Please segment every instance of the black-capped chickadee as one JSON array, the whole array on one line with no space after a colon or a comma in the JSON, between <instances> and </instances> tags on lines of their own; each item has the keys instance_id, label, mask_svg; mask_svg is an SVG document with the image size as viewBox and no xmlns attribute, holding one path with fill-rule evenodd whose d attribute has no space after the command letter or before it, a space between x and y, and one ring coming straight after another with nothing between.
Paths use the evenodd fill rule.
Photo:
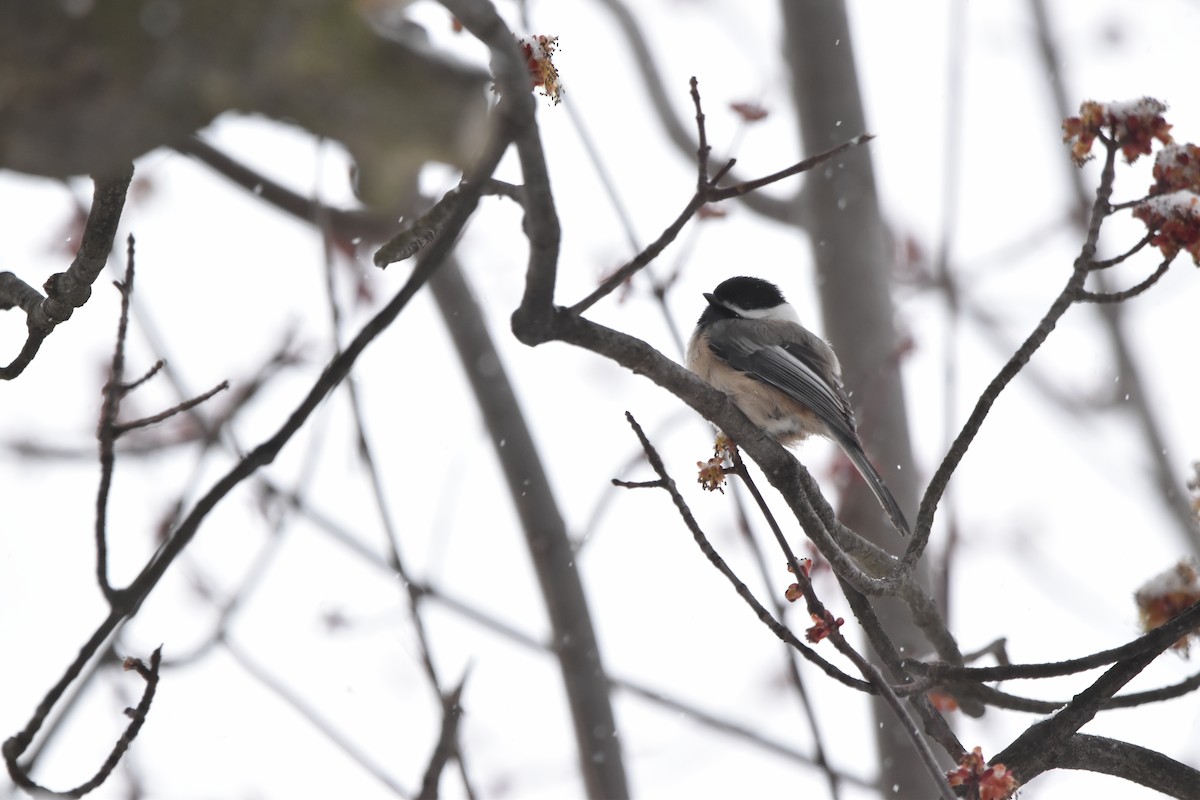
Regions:
<instances>
[{"instance_id":1,"label":"black-capped chickadee","mask_svg":"<svg viewBox=\"0 0 1200 800\"><path fill-rule=\"evenodd\" d=\"M704 296L708 303L687 346L687 368L728 395L749 419L782 444L796 444L811 434L825 436L838 444L854 464L900 533L910 532L901 509L864 452L859 439L849 399L842 385L839 361L828 343L801 326L797 313L774 284L761 279L743 276L728 279Z\"/></svg>"}]
</instances>

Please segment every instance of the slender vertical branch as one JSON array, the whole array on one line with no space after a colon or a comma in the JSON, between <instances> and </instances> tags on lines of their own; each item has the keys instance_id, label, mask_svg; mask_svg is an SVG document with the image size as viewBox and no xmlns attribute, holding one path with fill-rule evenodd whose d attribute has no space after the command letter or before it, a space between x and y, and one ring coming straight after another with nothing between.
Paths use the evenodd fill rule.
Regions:
<instances>
[{"instance_id":1,"label":"slender vertical branch","mask_svg":"<svg viewBox=\"0 0 1200 800\"><path fill-rule=\"evenodd\" d=\"M927 543L937 505L949 482L950 478L973 441L996 400L1052 332L1060 319L1076 300L1095 257L1101 224L1108 213L1115 175L1115 159L1118 148L1109 143L1100 182L1092 207L1087 236L1068 281L1034 330L989 384L976 403L975 407L932 478L921 503L913 539L903 559L903 570L912 569Z\"/></svg>"},{"instance_id":2,"label":"slender vertical branch","mask_svg":"<svg viewBox=\"0 0 1200 800\"><path fill-rule=\"evenodd\" d=\"M121 296L120 311L116 340L108 380L103 389L103 400L97 434L99 441L99 455L101 474L96 503L95 526L96 574L99 587L111 604L116 600L108 575L108 554L106 529L108 500L112 482L115 459L114 446L117 435L117 419L121 399L127 390L124 384L124 356L129 316L130 300L133 290L135 242L132 234L128 237L127 250L127 262L123 281L116 284Z\"/></svg>"}]
</instances>

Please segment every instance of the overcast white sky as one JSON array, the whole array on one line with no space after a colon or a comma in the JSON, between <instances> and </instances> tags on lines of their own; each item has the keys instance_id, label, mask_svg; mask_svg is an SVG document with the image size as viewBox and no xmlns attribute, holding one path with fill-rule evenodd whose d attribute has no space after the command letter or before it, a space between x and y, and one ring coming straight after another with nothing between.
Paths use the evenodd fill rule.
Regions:
<instances>
[{"instance_id":1,"label":"overcast white sky","mask_svg":"<svg viewBox=\"0 0 1200 800\"><path fill-rule=\"evenodd\" d=\"M970 298L1000 319L1013 348L1032 328L1068 275L1080 243L1066 216L1065 159L1026 3L968 4L961 42L962 119L953 125L960 162L945 162L950 3L849 3L884 214L931 256L942 228L947 173L956 189L954 264ZM951 487L964 538L954 570L951 624L966 650L1006 635L1014 661L1042 661L1081 655L1125 642L1137 633L1132 591L1186 552L1152 491L1136 431L1120 413L1079 420L1053 410L1020 378L998 404ZM320 371L331 342L320 238L174 152L155 151L136 166L153 191L127 206L122 229L138 236L137 313L130 342L130 373L149 367L157 338L192 391L250 379L290 327L309 360L276 383L235 426L243 449L267 437ZM540 598L489 444L431 302L419 297L354 370L412 569L534 637L546 632ZM809 751L808 729L783 678L781 648L698 553L663 494L623 492L608 509L580 558L608 668ZM232 627L231 639L405 787L415 789L436 735L439 711L422 676L412 629L395 582L299 518L288 523L267 576ZM528 350L507 334L526 256L512 204L489 198L459 251L532 421L571 529L580 534L637 445L622 416L629 409L649 431L713 541L762 598L787 584L761 587L733 526L731 499L692 488L693 463L709 455L709 429L683 405L642 379L560 344ZM147 724L128 758L150 798L386 797L387 792L220 650L190 667L167 672ZM0 459L0 647L5 654L0 737L14 734L105 612L94 583L91 532L97 463L90 456L68 462ZM770 173L799 159L779 49L776 4L705 0L651 0L636 5L681 118L689 116L688 76L698 76L717 150L734 140L744 174ZM557 798L581 795L556 665L431 603L434 654L450 683L469 669L462 736L482 797ZM610 18L592 3L530 3L534 32L560 36L559 66L571 101L599 146L642 244L651 241L691 197L695 167L664 144ZM1194 51L1200 8L1195 2L1111 3L1051 3L1071 103L1152 95L1168 103L1178 140L1200 139ZM821 775L618 693L615 704L634 791L640 796L760 796L784 790L825 798ZM0 443L27 439L88 452L117 318L116 272L99 282L92 300L49 339L28 373L0 390ZM120 640L121 652L181 656L207 637L213 614L190 583L198 575L218 595L234 590L269 539L252 490L241 489L217 512ZM898 323L916 342L903 371L919 468L927 478L941 458L945 415L959 423L1006 357L968 326L948 342L941 300L904 284L895 289ZM1128 330L1181 477L1200 454L1200 373L1194 366L1200 274L1182 258L1154 290L1128 304ZM821 329L804 240L733 205L727 218L691 228L653 268L662 275L693 245L670 309L686 329L699 313L702 293L730 274L751 273L779 282L811 327ZM544 105L539 113L564 233L558 300L569 304L632 254L565 109ZM308 471L312 502L378 553L384 542L353 446L346 397L338 393L266 474L288 486ZM70 262L72 203L90 198L90 182L58 183L0 171L0 266L37 285ZM300 191L348 202L344 153L295 129L255 118L224 118L204 133L214 143ZM120 461L110 514L115 575L131 575L152 547L155 525L196 468L189 453ZM141 688L131 676L117 697L104 681L92 689L37 773L53 786L71 786L92 773L122 726L121 710ZM1099 398L1119 381L1092 310L1070 310L1034 365L1066 392ZM1084 730L1123 737L1200 767L1200 699L1105 714ZM834 764L867 779L874 768L863 701L807 672ZM647 292L597 305L591 316L672 352L673 344ZM1156 796L1110 779L1066 772L1042 779L1022 797ZM958 727L962 742L993 754L1035 720L1029 715L994 712ZM419 3L412 12L467 59L481 56L436 5ZM1179 681L1196 667L1169 653L1130 687L1143 689ZM381 304L405 281L405 264L378 273L364 252L357 263ZM1085 678L1005 687L1037 697L1068 698L1088 683ZM1134 198L1149 185L1149 162L1120 169L1115 200ZM959 356L961 397L945 409L940 378L948 346ZM829 447L813 442L799 454L832 496ZM727 104L746 99L779 113L743 132ZM0 361L18 350L25 326L17 314L0 314ZM131 400L146 413L176 400L161 380ZM228 453L206 459L193 498L233 463ZM1111 254L1137 241L1137 228L1114 226L1103 241ZM1117 278L1132 285L1157 264L1149 254ZM851 616L829 580L818 587L837 613ZM93 796L121 797L128 783L120 774ZM350 622L332 634L322 621L335 612ZM446 170L433 170L430 188L450 188ZM445 797L462 797L460 783L446 775ZM427 372L439 377L435 395L420 390ZM343 339L373 310L357 308Z\"/></svg>"}]
</instances>

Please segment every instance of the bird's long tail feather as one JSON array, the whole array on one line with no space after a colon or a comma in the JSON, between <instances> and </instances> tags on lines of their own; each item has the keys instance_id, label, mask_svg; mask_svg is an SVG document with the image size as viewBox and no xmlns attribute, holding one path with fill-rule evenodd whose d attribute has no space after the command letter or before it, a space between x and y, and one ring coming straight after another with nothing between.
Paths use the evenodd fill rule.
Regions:
<instances>
[{"instance_id":1,"label":"bird's long tail feather","mask_svg":"<svg viewBox=\"0 0 1200 800\"><path fill-rule=\"evenodd\" d=\"M903 535L907 536L911 531L898 503L858 442L851 440L840 440L839 444L850 459L890 519L895 528Z\"/></svg>"}]
</instances>

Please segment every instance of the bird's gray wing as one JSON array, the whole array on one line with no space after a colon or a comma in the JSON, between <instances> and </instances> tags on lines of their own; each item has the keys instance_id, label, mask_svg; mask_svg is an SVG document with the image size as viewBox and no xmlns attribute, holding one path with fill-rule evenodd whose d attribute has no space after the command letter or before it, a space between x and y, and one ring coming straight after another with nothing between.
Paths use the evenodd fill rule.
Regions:
<instances>
[{"instance_id":1,"label":"bird's gray wing","mask_svg":"<svg viewBox=\"0 0 1200 800\"><path fill-rule=\"evenodd\" d=\"M781 391L816 414L827 427L834 438L858 441L853 418L844 389L822 376L836 379L833 365L817 345L797 341L764 345L745 336L731 332L720 337L720 346L713 344L713 351L736 369Z\"/></svg>"},{"instance_id":2,"label":"bird's gray wing","mask_svg":"<svg viewBox=\"0 0 1200 800\"><path fill-rule=\"evenodd\" d=\"M909 526L898 503L866 455L859 440L848 398L841 386L822 377L828 375L836 382L836 370L825 351L826 346L814 337L808 341L793 341L763 345L745 336L729 333L720 337L721 347L714 345L713 351L736 369L783 392L815 413L827 427L830 437L836 441L851 460L901 535L908 535Z\"/></svg>"}]
</instances>

